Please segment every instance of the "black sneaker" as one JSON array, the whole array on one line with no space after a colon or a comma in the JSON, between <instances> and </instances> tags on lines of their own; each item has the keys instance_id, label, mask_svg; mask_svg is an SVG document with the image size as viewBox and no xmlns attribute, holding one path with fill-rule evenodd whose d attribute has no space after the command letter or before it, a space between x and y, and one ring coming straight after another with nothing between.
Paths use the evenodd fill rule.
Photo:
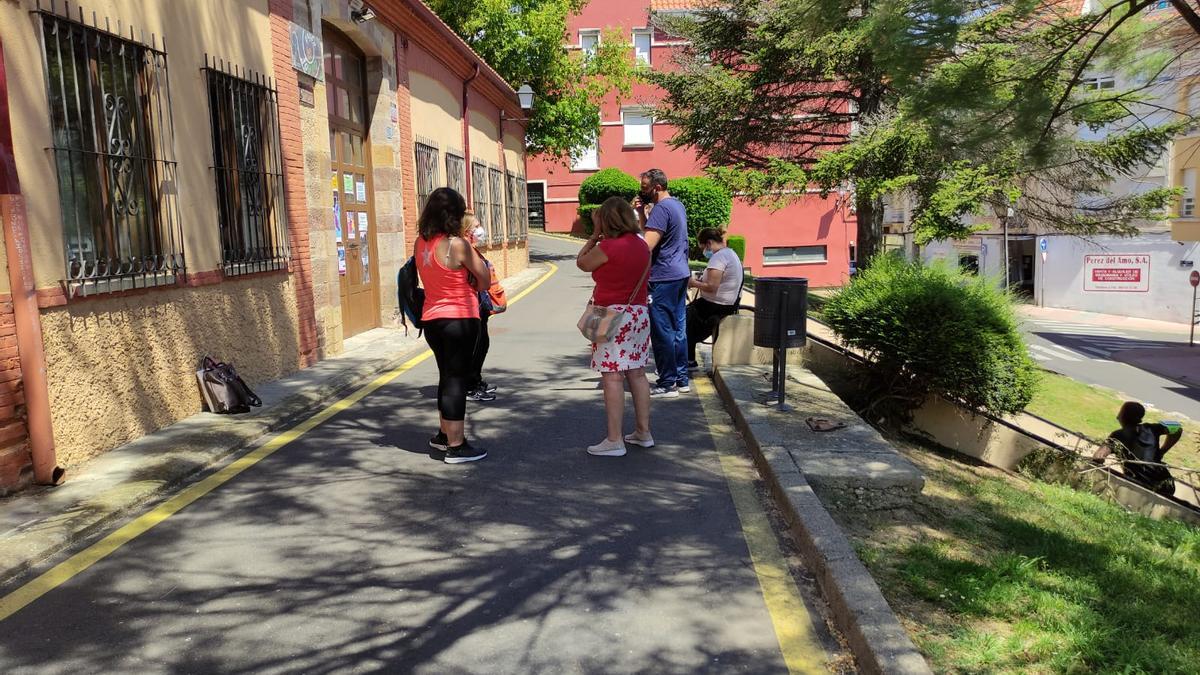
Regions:
<instances>
[{"instance_id":1,"label":"black sneaker","mask_svg":"<svg viewBox=\"0 0 1200 675\"><path fill-rule=\"evenodd\" d=\"M462 445L448 448L444 460L445 463L452 464L466 463L481 460L487 456L486 451L471 446L468 442L464 441Z\"/></svg>"},{"instance_id":2,"label":"black sneaker","mask_svg":"<svg viewBox=\"0 0 1200 675\"><path fill-rule=\"evenodd\" d=\"M687 362L687 368L690 370L696 370L700 368L698 361L692 360Z\"/></svg>"},{"instance_id":3,"label":"black sneaker","mask_svg":"<svg viewBox=\"0 0 1200 675\"><path fill-rule=\"evenodd\" d=\"M489 393L485 390L481 388L472 390L467 394L466 398L471 401L482 402L489 402L497 400L495 394Z\"/></svg>"},{"instance_id":4,"label":"black sneaker","mask_svg":"<svg viewBox=\"0 0 1200 675\"><path fill-rule=\"evenodd\" d=\"M444 432L439 431L436 435L431 438L429 442L429 447L434 450L442 452L447 452L448 448L448 440Z\"/></svg>"},{"instance_id":5,"label":"black sneaker","mask_svg":"<svg viewBox=\"0 0 1200 675\"><path fill-rule=\"evenodd\" d=\"M481 381L477 389L484 392L488 394L495 394L498 389L496 386L492 385L485 381Z\"/></svg>"}]
</instances>

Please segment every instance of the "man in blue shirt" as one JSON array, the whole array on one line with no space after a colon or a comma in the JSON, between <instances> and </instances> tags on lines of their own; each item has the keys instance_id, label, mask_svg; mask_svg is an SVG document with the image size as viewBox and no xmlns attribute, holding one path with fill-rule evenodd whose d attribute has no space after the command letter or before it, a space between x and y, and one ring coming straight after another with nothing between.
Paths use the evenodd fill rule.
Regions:
<instances>
[{"instance_id":1,"label":"man in blue shirt","mask_svg":"<svg viewBox=\"0 0 1200 675\"><path fill-rule=\"evenodd\" d=\"M671 398L690 391L687 366L686 297L690 272L688 265L687 217L683 204L668 193L668 178L660 169L650 169L641 175L640 193L634 204L645 231L645 239L652 252L651 270L649 275L651 340L658 378L650 396L657 398Z\"/></svg>"}]
</instances>

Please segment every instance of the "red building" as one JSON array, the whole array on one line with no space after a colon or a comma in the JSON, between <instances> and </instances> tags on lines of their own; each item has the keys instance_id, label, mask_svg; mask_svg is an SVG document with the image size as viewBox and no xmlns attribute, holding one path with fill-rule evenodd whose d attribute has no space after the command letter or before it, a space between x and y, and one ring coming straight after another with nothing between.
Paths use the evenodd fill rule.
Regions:
<instances>
[{"instance_id":1,"label":"red building","mask_svg":"<svg viewBox=\"0 0 1200 675\"><path fill-rule=\"evenodd\" d=\"M675 133L670 126L654 122L651 112L662 94L656 87L640 84L624 101L613 97L602 108L602 130L596 146L571 163L530 157L528 164L531 220L536 226L537 203L544 200L544 224L547 232L570 232L578 228L578 189L583 180L601 168L616 167L636 176L649 168L661 168L671 179L703 174L704 166L690 149L672 149L667 142ZM841 285L848 277L856 228L853 212L833 194L826 199L812 193L794 204L775 212L735 199L729 231L746 238L746 265L758 276L806 276L814 288ZM689 0L648 0L611 0L594 0L569 22L566 48L581 51L592 48L606 31L617 29L634 47L634 57L657 69L671 68L682 43L650 28L653 15L687 10Z\"/></svg>"}]
</instances>

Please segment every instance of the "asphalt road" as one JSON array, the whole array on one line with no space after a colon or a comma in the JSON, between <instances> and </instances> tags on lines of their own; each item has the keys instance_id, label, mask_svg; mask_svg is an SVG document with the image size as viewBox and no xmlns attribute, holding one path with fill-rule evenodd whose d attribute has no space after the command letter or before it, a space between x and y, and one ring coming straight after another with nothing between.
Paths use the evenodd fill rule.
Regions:
<instances>
[{"instance_id":1,"label":"asphalt road","mask_svg":"<svg viewBox=\"0 0 1200 675\"><path fill-rule=\"evenodd\" d=\"M1122 350L1176 347L1186 343L1186 339L1174 334L1051 320L1026 319L1023 325L1031 355L1044 367L1068 376L1078 381L1110 388L1147 403L1165 412L1182 414L1192 419L1200 419L1200 388L1187 386L1113 359L1113 354Z\"/></svg>"},{"instance_id":2,"label":"asphalt road","mask_svg":"<svg viewBox=\"0 0 1200 675\"><path fill-rule=\"evenodd\" d=\"M449 466L430 457L425 443L436 426L434 361L424 362L62 584L0 623L0 673L402 672L453 673L786 672L780 644L698 394L654 403L653 431L660 446L621 458L593 458L583 452L604 434L598 376L588 369L587 347L573 326L591 285L573 266L574 245L535 237L533 247L562 266L560 273L493 323L487 378L500 387L498 402L470 409L469 435L492 454L472 465ZM829 640L820 627L808 625L816 640Z\"/></svg>"}]
</instances>

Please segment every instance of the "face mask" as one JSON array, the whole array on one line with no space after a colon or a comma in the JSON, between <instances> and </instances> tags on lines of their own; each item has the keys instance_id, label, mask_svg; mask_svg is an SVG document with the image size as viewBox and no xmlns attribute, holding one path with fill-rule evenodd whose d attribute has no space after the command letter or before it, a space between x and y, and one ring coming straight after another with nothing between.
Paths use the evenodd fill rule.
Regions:
<instances>
[{"instance_id":1,"label":"face mask","mask_svg":"<svg viewBox=\"0 0 1200 675\"><path fill-rule=\"evenodd\" d=\"M472 235L476 241L481 241L486 237L486 233L484 229L480 226L473 230Z\"/></svg>"},{"instance_id":2,"label":"face mask","mask_svg":"<svg viewBox=\"0 0 1200 675\"><path fill-rule=\"evenodd\" d=\"M715 253L711 250L706 248L703 252L703 254L706 260L708 260L712 258L714 254Z\"/></svg>"}]
</instances>

